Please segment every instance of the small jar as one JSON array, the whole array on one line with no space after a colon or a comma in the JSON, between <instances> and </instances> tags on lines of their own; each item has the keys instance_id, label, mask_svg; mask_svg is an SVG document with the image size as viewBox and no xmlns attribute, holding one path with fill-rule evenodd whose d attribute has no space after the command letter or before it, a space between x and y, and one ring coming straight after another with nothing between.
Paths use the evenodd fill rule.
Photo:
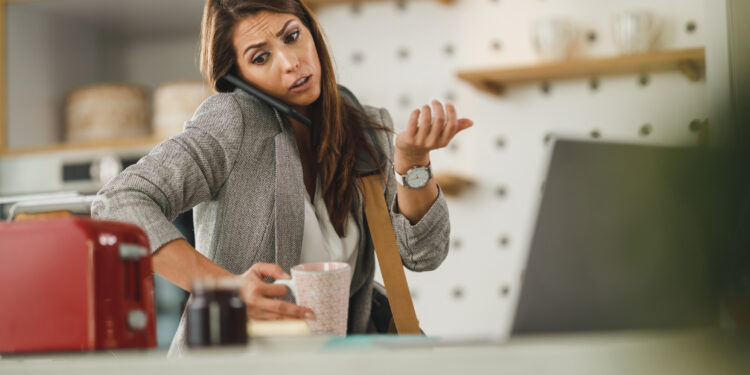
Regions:
<instances>
[{"instance_id":1,"label":"small jar","mask_svg":"<svg viewBox=\"0 0 750 375\"><path fill-rule=\"evenodd\" d=\"M187 304L186 310L187 318L187 346L192 347L199 347L233 345L244 345L248 343L246 306L240 296L241 281L236 278L223 278L221 279L200 279L193 282L192 294Z\"/></svg>"}]
</instances>

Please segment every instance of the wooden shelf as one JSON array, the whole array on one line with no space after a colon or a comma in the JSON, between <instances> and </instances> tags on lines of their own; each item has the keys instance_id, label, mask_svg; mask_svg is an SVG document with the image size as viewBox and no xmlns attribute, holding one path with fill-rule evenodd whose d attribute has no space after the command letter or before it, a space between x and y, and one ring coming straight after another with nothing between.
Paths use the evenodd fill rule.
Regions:
<instances>
[{"instance_id":1,"label":"wooden shelf","mask_svg":"<svg viewBox=\"0 0 750 375\"><path fill-rule=\"evenodd\" d=\"M464 190L475 185L477 182L470 178L446 172L447 173L435 173L434 178L442 190L444 195L451 197L459 196Z\"/></svg>"},{"instance_id":2,"label":"wooden shelf","mask_svg":"<svg viewBox=\"0 0 750 375\"><path fill-rule=\"evenodd\" d=\"M151 136L147 137L117 140L85 142L77 142L63 143L44 146L10 149L6 149L0 152L0 156L15 156L66 151L72 151L109 148L110 149L117 149L139 147L153 147L165 139Z\"/></svg>"},{"instance_id":3,"label":"wooden shelf","mask_svg":"<svg viewBox=\"0 0 750 375\"><path fill-rule=\"evenodd\" d=\"M657 52L647 54L633 55L594 59L576 59L563 62L548 63L530 66L521 66L498 68L474 69L461 70L457 73L458 77L469 82L479 90L496 95L501 95L507 85L562 79L624 74L641 74L651 72L671 70L677 70L681 72L692 82L701 79L705 65L705 48L699 48L691 49Z\"/></svg>"}]
</instances>

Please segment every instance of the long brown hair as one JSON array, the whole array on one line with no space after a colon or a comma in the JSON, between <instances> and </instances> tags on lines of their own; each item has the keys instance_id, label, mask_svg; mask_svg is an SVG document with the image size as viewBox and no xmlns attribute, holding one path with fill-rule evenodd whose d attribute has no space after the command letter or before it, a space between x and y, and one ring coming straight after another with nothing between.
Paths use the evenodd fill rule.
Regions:
<instances>
[{"instance_id":1,"label":"long brown hair","mask_svg":"<svg viewBox=\"0 0 750 375\"><path fill-rule=\"evenodd\" d=\"M364 113L344 100L340 95L328 49L317 21L305 3L300 0L206 0L201 31L201 72L217 92L228 92L234 89L219 78L228 73L237 73L237 69L232 38L235 26L241 20L262 11L295 15L310 31L316 47L321 67L321 96L310 106L313 124L311 137L315 150L316 159L314 163L320 178L322 193L331 222L339 236L345 235L345 224L352 208L357 176L355 169L357 150L363 148L371 158L378 161L376 149L366 141L365 130L369 128L390 131L386 126L371 122ZM365 128L358 125L366 124Z\"/></svg>"}]
</instances>

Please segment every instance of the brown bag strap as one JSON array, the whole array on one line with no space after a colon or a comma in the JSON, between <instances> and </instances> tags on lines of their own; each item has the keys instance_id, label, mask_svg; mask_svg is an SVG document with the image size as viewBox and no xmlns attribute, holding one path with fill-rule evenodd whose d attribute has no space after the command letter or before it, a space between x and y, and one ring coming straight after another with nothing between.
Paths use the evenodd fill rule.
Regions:
<instances>
[{"instance_id":1,"label":"brown bag strap","mask_svg":"<svg viewBox=\"0 0 750 375\"><path fill-rule=\"evenodd\" d=\"M417 334L421 333L406 279L401 258L385 198L379 173L360 178L364 199L365 213L384 282L386 292L398 334Z\"/></svg>"}]
</instances>

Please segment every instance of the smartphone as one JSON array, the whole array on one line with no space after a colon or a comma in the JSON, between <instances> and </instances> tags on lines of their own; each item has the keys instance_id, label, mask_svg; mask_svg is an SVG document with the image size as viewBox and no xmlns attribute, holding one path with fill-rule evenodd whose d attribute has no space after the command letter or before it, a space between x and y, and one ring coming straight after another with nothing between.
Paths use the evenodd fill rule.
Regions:
<instances>
[{"instance_id":1,"label":"smartphone","mask_svg":"<svg viewBox=\"0 0 750 375\"><path fill-rule=\"evenodd\" d=\"M247 93L256 97L285 114L291 117L306 126L311 127L313 122L308 118L296 111L286 104L275 98L263 92L257 88L236 76L232 74L226 74L221 78L235 87L239 88Z\"/></svg>"}]
</instances>

